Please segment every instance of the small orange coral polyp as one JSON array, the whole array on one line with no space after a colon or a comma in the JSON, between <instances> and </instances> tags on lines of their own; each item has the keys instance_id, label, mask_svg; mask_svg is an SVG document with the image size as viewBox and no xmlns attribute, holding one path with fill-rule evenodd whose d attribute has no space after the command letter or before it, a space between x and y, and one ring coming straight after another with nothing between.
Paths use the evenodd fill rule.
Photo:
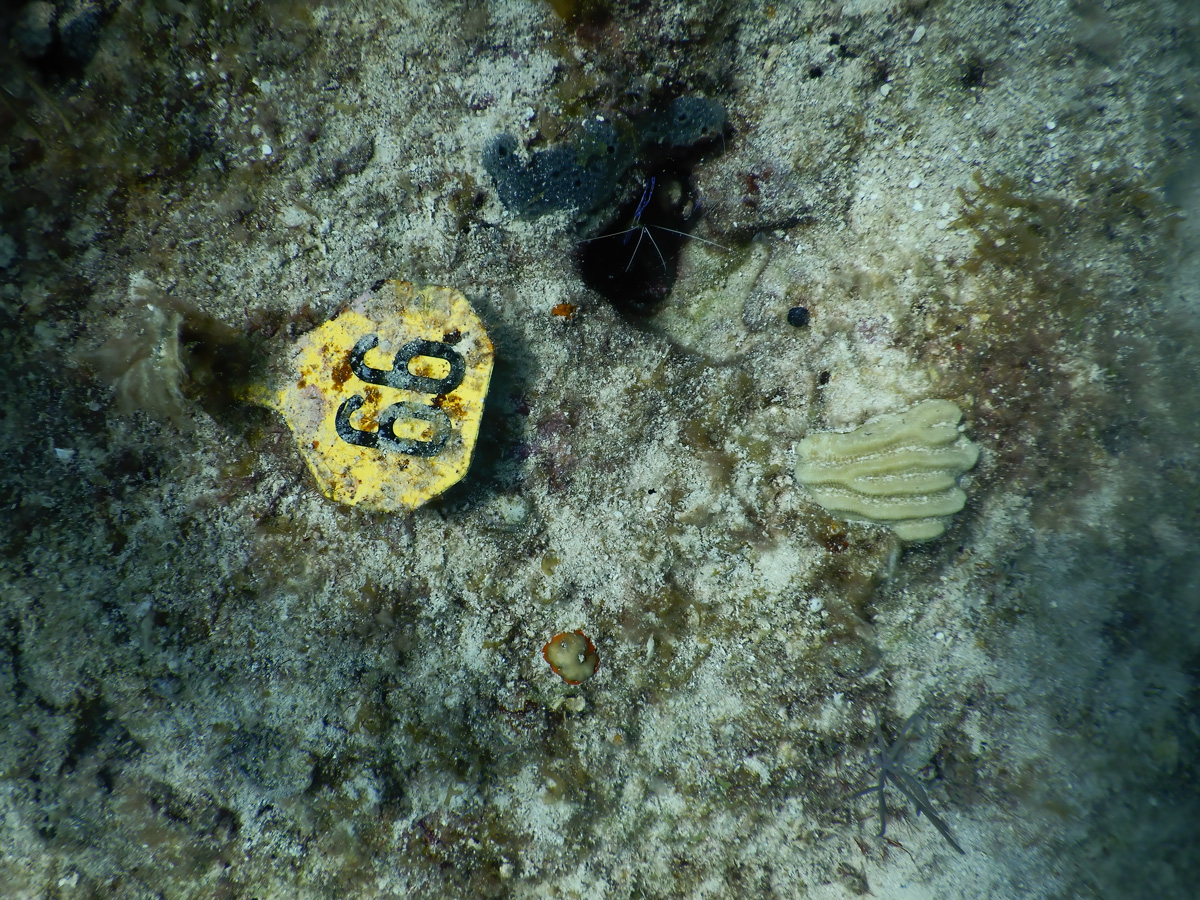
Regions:
<instances>
[{"instance_id":1,"label":"small orange coral polyp","mask_svg":"<svg viewBox=\"0 0 1200 900\"><path fill-rule=\"evenodd\" d=\"M577 685L591 677L599 667L599 656L591 640L580 630L557 634L544 645L542 655L553 671L568 684Z\"/></svg>"}]
</instances>

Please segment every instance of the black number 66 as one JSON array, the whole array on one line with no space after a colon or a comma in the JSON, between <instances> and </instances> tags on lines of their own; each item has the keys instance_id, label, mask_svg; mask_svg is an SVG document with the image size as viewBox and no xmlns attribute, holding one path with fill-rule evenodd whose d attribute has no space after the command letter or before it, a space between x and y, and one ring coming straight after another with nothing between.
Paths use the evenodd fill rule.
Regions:
<instances>
[{"instance_id":1,"label":"black number 66","mask_svg":"<svg viewBox=\"0 0 1200 900\"><path fill-rule=\"evenodd\" d=\"M448 414L436 406L412 401L399 401L388 406L378 416L378 431L362 431L351 426L350 417L365 404L365 397L354 395L343 401L336 414L335 425L338 436L349 444L415 456L430 457L440 453L450 438L452 427ZM443 342L420 339L409 341L396 352L391 370L375 369L365 365L365 354L378 345L378 335L373 333L360 338L349 354L349 364L353 374L363 382L437 396L448 394L462 383L466 367L465 359L451 346ZM414 375L408 370L409 363L416 357L440 358L449 364L449 372L441 378ZM433 435L427 440L397 437L394 430L395 423L403 419L414 420L432 425Z\"/></svg>"}]
</instances>

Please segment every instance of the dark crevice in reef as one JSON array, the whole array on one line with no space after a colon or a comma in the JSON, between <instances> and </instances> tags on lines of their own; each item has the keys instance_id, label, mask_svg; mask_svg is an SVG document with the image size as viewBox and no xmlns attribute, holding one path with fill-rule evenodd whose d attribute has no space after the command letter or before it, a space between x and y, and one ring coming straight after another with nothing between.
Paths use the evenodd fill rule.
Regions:
<instances>
[{"instance_id":1,"label":"dark crevice in reef","mask_svg":"<svg viewBox=\"0 0 1200 900\"><path fill-rule=\"evenodd\" d=\"M576 247L575 259L584 282L611 302L622 314L638 317L652 314L669 294L677 273L676 259L699 215L691 179L692 168L705 156L722 151L729 128L723 104L713 99L690 93L674 94L669 86L653 97L630 91L621 111L586 117L570 139L523 154L515 136L499 134L484 152L483 162L505 207L518 216L532 217L569 209L583 218L615 201L621 203L614 216L589 232Z\"/></svg>"},{"instance_id":2,"label":"dark crevice in reef","mask_svg":"<svg viewBox=\"0 0 1200 900\"><path fill-rule=\"evenodd\" d=\"M691 189L685 174L669 168L661 169L646 180L642 194L620 208L616 216L578 246L576 259L581 277L588 286L609 300L617 311L630 316L652 315L669 295L677 274L677 259L696 217Z\"/></svg>"}]
</instances>

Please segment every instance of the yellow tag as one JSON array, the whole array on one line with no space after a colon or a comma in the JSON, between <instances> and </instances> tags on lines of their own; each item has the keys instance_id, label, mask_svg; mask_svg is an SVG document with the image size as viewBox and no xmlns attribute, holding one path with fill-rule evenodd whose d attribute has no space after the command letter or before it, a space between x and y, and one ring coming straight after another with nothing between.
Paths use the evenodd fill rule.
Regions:
<instances>
[{"instance_id":1,"label":"yellow tag","mask_svg":"<svg viewBox=\"0 0 1200 900\"><path fill-rule=\"evenodd\" d=\"M417 287L404 281L389 281L377 292L359 297L331 320L293 343L284 366L277 367L271 384L252 386L245 398L280 412L293 432L300 451L325 497L380 512L414 509L458 482L468 469L478 433L493 363L493 346L463 293L446 287Z\"/></svg>"}]
</instances>

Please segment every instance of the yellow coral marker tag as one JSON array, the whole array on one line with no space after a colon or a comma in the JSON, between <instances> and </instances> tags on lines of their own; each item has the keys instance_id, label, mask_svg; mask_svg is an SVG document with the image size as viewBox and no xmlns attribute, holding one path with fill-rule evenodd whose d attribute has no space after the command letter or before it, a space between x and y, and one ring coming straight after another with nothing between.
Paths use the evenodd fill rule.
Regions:
<instances>
[{"instance_id":1,"label":"yellow coral marker tag","mask_svg":"<svg viewBox=\"0 0 1200 900\"><path fill-rule=\"evenodd\" d=\"M414 509L458 482L467 472L478 434L493 364L493 347L480 321L461 292L443 286L417 287L404 281L388 281L379 291L359 297L330 321L299 339L267 385L253 387L246 393L249 400L279 411L294 434L300 451L325 497L379 512Z\"/></svg>"}]
</instances>

